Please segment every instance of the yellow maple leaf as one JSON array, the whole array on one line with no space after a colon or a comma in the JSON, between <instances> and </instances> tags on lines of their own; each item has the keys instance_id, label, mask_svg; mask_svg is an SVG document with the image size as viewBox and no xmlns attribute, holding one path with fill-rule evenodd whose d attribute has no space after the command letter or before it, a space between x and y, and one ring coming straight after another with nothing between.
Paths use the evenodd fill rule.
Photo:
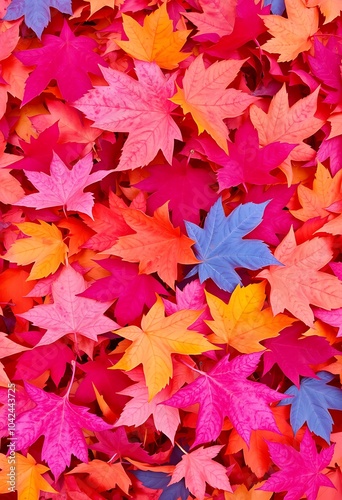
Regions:
<instances>
[{"instance_id":1,"label":"yellow maple leaf","mask_svg":"<svg viewBox=\"0 0 342 500\"><path fill-rule=\"evenodd\" d=\"M293 319L283 314L279 314L274 316L270 307L262 310L266 296L265 291L266 281L263 282L242 287L238 285L233 292L227 304L217 297L207 292L205 292L213 321L209 320L205 321L215 334L208 337L211 342L218 343L226 343L242 353L250 353L263 351L265 347L260 345L259 341L277 336L282 329L292 324Z\"/></svg>"},{"instance_id":2,"label":"yellow maple leaf","mask_svg":"<svg viewBox=\"0 0 342 500\"><path fill-rule=\"evenodd\" d=\"M43 221L39 220L39 224L27 222L15 224L28 238L18 238L2 258L20 265L27 265L35 262L27 279L31 280L43 278L55 272L61 263L64 263L68 249L67 245L63 241L63 236L59 229L53 224L49 224Z\"/></svg>"},{"instance_id":3,"label":"yellow maple leaf","mask_svg":"<svg viewBox=\"0 0 342 500\"><path fill-rule=\"evenodd\" d=\"M166 8L166 4L162 4L156 11L145 17L143 27L136 20L129 16L122 14L124 30L130 41L117 41L115 42L132 57L141 61L156 62L160 68L172 70L178 67L178 63L186 59L190 54L180 52L191 30L185 30L173 31L173 24L168 15Z\"/></svg>"},{"instance_id":4,"label":"yellow maple leaf","mask_svg":"<svg viewBox=\"0 0 342 500\"><path fill-rule=\"evenodd\" d=\"M275 53L280 54L278 61L282 62L294 60L301 52L309 50L312 45L312 41L311 37L318 31L319 15L317 7L310 8L306 7L302 0L285 0L287 18L277 15L260 15L263 20L270 33L274 37L263 44L261 48L271 53Z\"/></svg>"},{"instance_id":5,"label":"yellow maple leaf","mask_svg":"<svg viewBox=\"0 0 342 500\"><path fill-rule=\"evenodd\" d=\"M150 400L161 390L166 386L173 374L171 353L186 354L200 354L206 351L220 349L211 344L199 333L188 329L200 315L203 311L183 310L179 311L165 318L165 309L161 298L157 294L157 300L150 310L141 322L141 328L132 325L115 331L116 334L132 342L119 362L111 368L128 371L142 364Z\"/></svg>"},{"instance_id":6,"label":"yellow maple leaf","mask_svg":"<svg viewBox=\"0 0 342 500\"><path fill-rule=\"evenodd\" d=\"M0 468L2 469L0 473L0 493L4 493L9 494L9 489L12 485L11 481L13 481L15 490L18 492L18 500L38 500L40 491L54 493L58 493L41 475L50 470L49 468L40 464L37 464L33 457L28 453L26 458L23 455L16 453L14 457L0 454Z\"/></svg>"}]
</instances>

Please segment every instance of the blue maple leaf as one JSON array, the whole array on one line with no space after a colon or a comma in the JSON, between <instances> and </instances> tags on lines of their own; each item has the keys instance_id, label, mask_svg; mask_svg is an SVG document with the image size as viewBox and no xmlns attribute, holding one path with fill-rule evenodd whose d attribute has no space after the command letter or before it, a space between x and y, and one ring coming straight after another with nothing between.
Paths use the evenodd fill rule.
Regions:
<instances>
[{"instance_id":1,"label":"blue maple leaf","mask_svg":"<svg viewBox=\"0 0 342 500\"><path fill-rule=\"evenodd\" d=\"M291 405L290 422L295 435L305 422L306 422L310 431L321 437L328 443L330 442L330 436L332 429L333 420L327 408L342 411L342 390L338 388L326 385L329 382L335 377L327 372L322 371L317 373L319 379L307 378L302 379L299 390L294 384L284 393L294 397L290 399L283 399L277 406Z\"/></svg>"},{"instance_id":2,"label":"blue maple leaf","mask_svg":"<svg viewBox=\"0 0 342 500\"><path fill-rule=\"evenodd\" d=\"M190 494L189 490L186 488L185 484L184 479L172 485L168 486L171 478L168 474L160 472L146 471L131 471L146 487L153 489L162 489L163 491L158 500L187 500Z\"/></svg>"},{"instance_id":3,"label":"blue maple leaf","mask_svg":"<svg viewBox=\"0 0 342 500\"><path fill-rule=\"evenodd\" d=\"M51 20L50 7L55 8L61 12L67 14L72 14L71 0L13 0L7 9L7 11L4 20L12 21L24 16L26 25L34 31L39 39L41 37L43 30Z\"/></svg>"},{"instance_id":4,"label":"blue maple leaf","mask_svg":"<svg viewBox=\"0 0 342 500\"><path fill-rule=\"evenodd\" d=\"M282 265L279 261L274 257L265 243L260 240L252 239L243 240L242 238L258 226L262 220L264 211L269 201L257 204L251 202L239 205L227 218L224 213L221 198L211 208L207 216L203 229L193 223L185 222L188 236L197 242L194 247L197 258L203 262L194 267L186 277L192 276L198 272L201 283L210 277L221 289L231 292L241 281L240 276L235 272L234 268L245 268L251 270L256 270L269 265Z\"/></svg>"},{"instance_id":5,"label":"blue maple leaf","mask_svg":"<svg viewBox=\"0 0 342 500\"><path fill-rule=\"evenodd\" d=\"M282 15L285 10L285 5L284 0L265 0L264 2L264 6L271 5L271 12L274 14L278 15Z\"/></svg>"}]
</instances>

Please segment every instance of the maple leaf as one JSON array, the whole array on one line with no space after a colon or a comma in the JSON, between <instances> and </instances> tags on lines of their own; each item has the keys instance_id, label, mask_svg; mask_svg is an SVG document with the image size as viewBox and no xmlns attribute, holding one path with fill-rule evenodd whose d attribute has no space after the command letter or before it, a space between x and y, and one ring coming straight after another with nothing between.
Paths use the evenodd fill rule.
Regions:
<instances>
[{"instance_id":1,"label":"maple leaf","mask_svg":"<svg viewBox=\"0 0 342 500\"><path fill-rule=\"evenodd\" d=\"M321 12L325 16L325 20L324 25L334 20L338 16L339 16L342 9L342 0L305 0L307 7L313 7L318 6Z\"/></svg>"},{"instance_id":2,"label":"maple leaf","mask_svg":"<svg viewBox=\"0 0 342 500\"><path fill-rule=\"evenodd\" d=\"M26 449L41 436L45 436L42 452L42 459L47 462L56 480L70 463L72 453L83 462L88 463L88 449L81 428L97 431L105 430L112 427L97 416L89 413L89 408L73 405L68 398L68 393L63 397L48 393L26 382L25 387L29 396L36 404L35 408L20 414L16 421L16 429L18 433L16 444L18 450Z\"/></svg>"},{"instance_id":3,"label":"maple leaf","mask_svg":"<svg viewBox=\"0 0 342 500\"><path fill-rule=\"evenodd\" d=\"M267 145L263 148L259 148L259 143L258 134L250 121L246 121L238 129L235 136L235 142L229 144L229 155L224 163L222 169L218 170L217 175L219 186L219 192L224 189L236 186L241 183L246 187L246 183L250 183L255 185L276 183L276 178L269 172L280 165L288 156L295 146L290 144L272 143Z\"/></svg>"},{"instance_id":4,"label":"maple leaf","mask_svg":"<svg viewBox=\"0 0 342 500\"><path fill-rule=\"evenodd\" d=\"M197 331L206 334L210 331L203 320L211 318L207 304L203 285L198 280L194 280L185 286L183 290L177 287L176 290L176 303L163 299L167 316L178 311L186 309L191 310L198 310L203 311L197 320L193 323L192 328Z\"/></svg>"},{"instance_id":5,"label":"maple leaf","mask_svg":"<svg viewBox=\"0 0 342 500\"><path fill-rule=\"evenodd\" d=\"M340 70L341 60L341 56L338 52L338 44L334 42L333 37L329 40L326 46L319 42L316 36L314 42L314 49L315 53L314 56L309 55L308 58L312 73L323 83L323 88L327 86L327 95L325 98L324 102L332 104L337 104L340 102L342 95L342 84Z\"/></svg>"},{"instance_id":6,"label":"maple leaf","mask_svg":"<svg viewBox=\"0 0 342 500\"><path fill-rule=\"evenodd\" d=\"M196 256L201 262L194 267L186 277L192 276L198 272L201 283L210 277L223 290L232 291L240 282L240 278L234 269L238 267L244 267L248 269L255 270L273 263L280 263L273 256L267 246L261 240L243 240L242 238L250 232L261 222L264 210L268 203L255 204L251 202L239 206L226 218L220 198L211 208L206 218L203 229L192 223L186 221L187 234L196 242L194 247Z\"/></svg>"},{"instance_id":7,"label":"maple leaf","mask_svg":"<svg viewBox=\"0 0 342 500\"><path fill-rule=\"evenodd\" d=\"M283 13L285 9L285 4L284 0L265 0L264 2L264 6L271 5L271 12L274 14L281 16Z\"/></svg>"},{"instance_id":8,"label":"maple leaf","mask_svg":"<svg viewBox=\"0 0 342 500\"><path fill-rule=\"evenodd\" d=\"M285 83L280 90L275 95L272 100L267 113L259 107L252 105L250 109L250 118L254 126L258 132L260 144L263 146L277 141L292 144L297 144L296 148L291 152L287 161L291 160L298 161L305 161L310 160L314 157L315 153L309 145L302 141L315 133L324 124L324 120L314 116L317 110L317 100L319 91L319 87L307 96L299 100L289 107L288 96ZM287 176L291 181L291 173L287 172ZM283 119L278 119L280 115Z\"/></svg>"},{"instance_id":9,"label":"maple leaf","mask_svg":"<svg viewBox=\"0 0 342 500\"><path fill-rule=\"evenodd\" d=\"M172 288L177 277L177 264L194 264L198 262L191 248L194 243L193 240L182 234L179 228L174 228L169 219L168 204L166 203L155 211L153 217L150 217L138 210L132 209L125 209L122 213L124 220L136 233L130 235L119 237L117 242L110 248L104 251L105 254L116 255L129 262L139 262L139 273L149 274L155 272L157 272L161 279Z\"/></svg>"},{"instance_id":10,"label":"maple leaf","mask_svg":"<svg viewBox=\"0 0 342 500\"><path fill-rule=\"evenodd\" d=\"M305 495L308 500L316 500L320 486L334 487L331 481L321 471L329 465L333 452L334 446L324 449L318 454L316 448L315 443L309 431L306 429L301 443L299 452L290 446L284 444L268 442L268 446L273 461L281 470L272 474L260 488L259 490L277 492L288 491L283 500L300 500Z\"/></svg>"},{"instance_id":11,"label":"maple leaf","mask_svg":"<svg viewBox=\"0 0 342 500\"><path fill-rule=\"evenodd\" d=\"M184 114L191 113L200 133L207 131L221 148L227 153L228 151L227 143L228 135L228 129L223 120L241 115L245 109L258 99L239 90L225 88L234 80L244 61L239 60L217 61L209 67L205 68L202 54L194 60L186 71L182 81L183 89L177 87L177 92L170 100L174 103L182 107Z\"/></svg>"},{"instance_id":12,"label":"maple leaf","mask_svg":"<svg viewBox=\"0 0 342 500\"><path fill-rule=\"evenodd\" d=\"M274 339L265 340L264 345L268 349L264 354L263 360L264 362L264 374L268 372L276 362L284 374L299 388L299 376L314 377L318 378L315 373L309 365L324 363L339 352L330 346L326 339L313 335L313 336L301 338L302 333L302 329L300 325L296 325L283 331L281 335ZM296 356L292 356L295 351Z\"/></svg>"},{"instance_id":13,"label":"maple leaf","mask_svg":"<svg viewBox=\"0 0 342 500\"><path fill-rule=\"evenodd\" d=\"M34 4L31 0L12 0L7 9L4 19L10 21L15 20L24 15L26 25L34 31L39 39L41 37L43 29L47 26L51 19L50 11L50 7L53 7L66 14L72 14L71 0L35 0Z\"/></svg>"},{"instance_id":14,"label":"maple leaf","mask_svg":"<svg viewBox=\"0 0 342 500\"><path fill-rule=\"evenodd\" d=\"M118 487L127 494L130 486L131 486L131 482L121 463L108 463L97 459L90 461L92 462L79 464L67 474L85 473L89 474L88 483L98 491L106 491Z\"/></svg>"},{"instance_id":15,"label":"maple leaf","mask_svg":"<svg viewBox=\"0 0 342 500\"><path fill-rule=\"evenodd\" d=\"M115 8L115 4L117 4L117 0L84 0L89 3L90 3L90 17L92 16L101 9L105 7L109 7L113 9Z\"/></svg>"},{"instance_id":16,"label":"maple leaf","mask_svg":"<svg viewBox=\"0 0 342 500\"><path fill-rule=\"evenodd\" d=\"M340 198L340 193L342 185L342 171L338 172L333 178L328 170L319 161L318 164L314 180L312 190L301 184L297 187L298 199L303 208L295 210L291 210L291 214L301 221L305 221L315 217L324 217L332 213L325 209Z\"/></svg>"},{"instance_id":17,"label":"maple leaf","mask_svg":"<svg viewBox=\"0 0 342 500\"><path fill-rule=\"evenodd\" d=\"M5 358L3 357L11 356L20 352L27 351L29 348L12 341L5 333L0 331L0 359Z\"/></svg>"},{"instance_id":18,"label":"maple leaf","mask_svg":"<svg viewBox=\"0 0 342 500\"><path fill-rule=\"evenodd\" d=\"M92 208L94 204L93 198L93 194L88 192L84 193L82 189L102 179L113 171L107 170L108 171L100 170L90 174L93 167L93 162L92 153L89 153L75 164L70 171L56 153L54 153L50 167L50 176L42 172L35 172L25 171L25 175L39 192L27 195L14 204L16 205L42 209L43 208L53 207L62 205L64 209L71 210L84 213L92 217Z\"/></svg>"},{"instance_id":19,"label":"maple leaf","mask_svg":"<svg viewBox=\"0 0 342 500\"><path fill-rule=\"evenodd\" d=\"M16 57L27 66L37 65L27 80L22 105L24 105L43 92L51 80L55 79L59 89L63 97L66 101L74 101L87 92L92 86L91 81L87 73L90 72L96 75L101 75L99 65L104 66L106 65L105 61L98 55L93 52L93 49L97 47L96 42L88 37L81 36L75 37L65 19L63 27L59 36L49 35L43 35L42 39L43 47L19 52L16 53Z\"/></svg>"},{"instance_id":20,"label":"maple leaf","mask_svg":"<svg viewBox=\"0 0 342 500\"><path fill-rule=\"evenodd\" d=\"M271 53L276 53L280 54L278 61L283 62L293 60L302 52L309 50L312 45L311 37L318 31L319 21L318 8L307 8L302 0L285 0L287 18L276 15L270 16L261 16L270 33L274 37L261 46L263 49Z\"/></svg>"},{"instance_id":21,"label":"maple leaf","mask_svg":"<svg viewBox=\"0 0 342 500\"><path fill-rule=\"evenodd\" d=\"M171 165L175 138L181 141L182 137L180 130L170 115L176 106L168 100L174 95L174 82L176 74L166 78L156 63L135 61L135 70L138 77L138 81L120 71L104 68L100 68L105 79L110 86L98 87L89 91L86 95L74 103L75 107L85 113L86 117L94 120L94 126L106 130L117 132L129 132L129 136L125 143L117 170L125 170L134 169L146 165L151 162L160 150L164 153L166 159Z\"/></svg>"},{"instance_id":22,"label":"maple leaf","mask_svg":"<svg viewBox=\"0 0 342 500\"><path fill-rule=\"evenodd\" d=\"M248 235L248 238L257 239L261 239L267 243L272 245L277 246L289 230L292 224L295 230L299 227L299 223L289 212L286 207L296 189L295 185L288 187L285 185L276 184L267 188L253 185L243 199L244 203L249 202L260 203L271 199L265 210L262 222Z\"/></svg>"},{"instance_id":23,"label":"maple leaf","mask_svg":"<svg viewBox=\"0 0 342 500\"><path fill-rule=\"evenodd\" d=\"M168 474L161 472L145 471L141 471L137 470L131 472L148 488L162 490L164 491L158 498L162 500L172 500L176 498L178 500L188 500L190 493L188 489L186 488L184 479L176 483L169 485L170 481L170 477Z\"/></svg>"},{"instance_id":24,"label":"maple leaf","mask_svg":"<svg viewBox=\"0 0 342 500\"><path fill-rule=\"evenodd\" d=\"M311 309L310 304L329 310L335 308L342 307L342 282L335 277L319 270L327 264L332 258L332 237L316 237L297 246L294 232L291 228L289 232L276 249L274 255L284 266L270 266L270 269L261 271L257 276L268 280L271 286L270 301L274 315L283 312L285 308L296 317L310 327L313 326L314 315Z\"/></svg>"},{"instance_id":25,"label":"maple leaf","mask_svg":"<svg viewBox=\"0 0 342 500\"><path fill-rule=\"evenodd\" d=\"M9 170L0 169L0 202L6 204L14 204L23 197L25 193L20 183L16 178L11 175Z\"/></svg>"},{"instance_id":26,"label":"maple leaf","mask_svg":"<svg viewBox=\"0 0 342 500\"><path fill-rule=\"evenodd\" d=\"M205 496L206 482L213 487L221 489L225 491L232 491L229 480L227 476L228 469L220 464L212 460L224 446L217 445L206 448L201 447L187 454L183 454L181 460L176 466L171 478L170 485L175 484L185 477L185 485L194 496L199 500L204 500Z\"/></svg>"},{"instance_id":27,"label":"maple leaf","mask_svg":"<svg viewBox=\"0 0 342 500\"><path fill-rule=\"evenodd\" d=\"M272 492L268 492L264 491L257 489L265 483L256 483L253 487L248 490L244 484L239 485L235 488L233 493L225 493L225 500L270 500L273 494Z\"/></svg>"},{"instance_id":28,"label":"maple leaf","mask_svg":"<svg viewBox=\"0 0 342 500\"><path fill-rule=\"evenodd\" d=\"M55 272L61 263L64 263L68 249L63 240L62 234L54 224L49 224L43 221L39 220L39 224L27 222L15 224L23 234L30 237L18 239L14 242L8 251L2 258L21 265L26 265L35 262L27 279L28 280L33 280L45 277Z\"/></svg>"},{"instance_id":29,"label":"maple leaf","mask_svg":"<svg viewBox=\"0 0 342 500\"><path fill-rule=\"evenodd\" d=\"M0 466L1 470L0 475L0 492L9 495L11 477L15 474L15 488L18 493L18 500L38 500L41 491L52 493L59 493L44 479L43 474L49 470L49 468L41 464L37 464L34 458L29 453L26 457L16 452L15 457L11 456L0 455Z\"/></svg>"},{"instance_id":30,"label":"maple leaf","mask_svg":"<svg viewBox=\"0 0 342 500\"><path fill-rule=\"evenodd\" d=\"M327 372L322 371L317 373L318 379L308 378L303 378L299 388L293 385L283 393L293 397L278 403L280 406L291 405L290 422L295 435L305 422L306 422L310 431L321 437L328 443L330 442L330 437L333 421L328 411L328 408L342 411L342 393L341 389L326 385L335 377Z\"/></svg>"},{"instance_id":31,"label":"maple leaf","mask_svg":"<svg viewBox=\"0 0 342 500\"><path fill-rule=\"evenodd\" d=\"M292 323L292 319L284 315L273 316L270 306L262 310L266 297L265 292L266 282L262 282L257 284L252 284L245 287L237 286L233 292L227 304L216 296L206 292L206 296L210 311L213 321L205 321L215 334L209 337L209 341L219 344L223 342L243 353L250 353L262 351L266 348L260 344L260 341L268 338L277 336L279 332Z\"/></svg>"},{"instance_id":32,"label":"maple leaf","mask_svg":"<svg viewBox=\"0 0 342 500\"><path fill-rule=\"evenodd\" d=\"M153 194L147 198L147 211L149 215L166 202L169 201L169 208L172 213L172 220L174 225L179 226L183 231L185 228L184 219L197 224L200 222L200 210L209 210L212 205L217 199L219 195L209 186L215 184L215 175L211 170L202 168L195 168L185 162L179 162L174 160L172 166L166 165L155 165L144 168L151 175L134 186ZM164 182L165 178L169 179L167 183Z\"/></svg>"},{"instance_id":33,"label":"maple leaf","mask_svg":"<svg viewBox=\"0 0 342 500\"><path fill-rule=\"evenodd\" d=\"M190 54L180 52L191 30L183 30L173 31L173 24L167 12L166 3L164 3L155 11L145 17L143 27L132 17L122 14L123 24L123 28L130 41L124 41L116 40L117 45L134 58L143 61L156 62L160 68L172 70L178 67L178 63L186 59Z\"/></svg>"},{"instance_id":34,"label":"maple leaf","mask_svg":"<svg viewBox=\"0 0 342 500\"><path fill-rule=\"evenodd\" d=\"M84 291L86 287L83 276L70 266L66 266L62 271L58 278L52 283L52 295L54 303L50 304L38 305L29 311L20 315L20 316L38 326L47 329L45 334L36 346L48 345L67 334L73 334L76 341L77 335L81 335L93 340L97 341L97 335L113 330L119 327L114 321L102 315L110 306L112 302L97 302L91 299L80 297L77 295Z\"/></svg>"},{"instance_id":35,"label":"maple leaf","mask_svg":"<svg viewBox=\"0 0 342 500\"><path fill-rule=\"evenodd\" d=\"M80 296L89 298L103 302L113 301L114 299L118 299L115 308L115 316L120 324L131 323L140 316L143 311L145 305L149 308L154 304L156 293L165 295L169 295L167 291L153 276L139 273L138 265L131 263L113 259L106 259L99 262L100 266L111 273L110 276L96 280L90 287L80 294Z\"/></svg>"},{"instance_id":36,"label":"maple leaf","mask_svg":"<svg viewBox=\"0 0 342 500\"><path fill-rule=\"evenodd\" d=\"M206 351L219 349L209 343L200 333L187 329L200 316L201 312L185 310L177 312L165 318L165 309L161 298L157 294L157 300L148 313L142 317L141 328L134 326L129 326L116 330L116 334L131 341L131 345L126 349L122 359L112 368L128 371L142 364L149 396L149 401L166 386L173 375L173 370L171 353L186 354L200 354Z\"/></svg>"},{"instance_id":37,"label":"maple leaf","mask_svg":"<svg viewBox=\"0 0 342 500\"><path fill-rule=\"evenodd\" d=\"M229 35L233 30L235 22L235 15L237 0L199 0L199 3L204 13L190 12L182 13L184 16L197 26L198 30L197 35L212 35L204 38L211 41L215 41L222 36Z\"/></svg>"},{"instance_id":38,"label":"maple leaf","mask_svg":"<svg viewBox=\"0 0 342 500\"><path fill-rule=\"evenodd\" d=\"M168 400L161 403L179 408L183 408L199 402L199 408L195 442L192 447L217 439L221 431L224 417L227 416L241 437L249 444L252 430L264 429L279 432L270 408L269 403L280 400L286 397L263 384L246 380L255 370L261 357L261 352L238 356L229 362L229 355L223 358L207 373L199 371L200 375L194 382L181 389Z\"/></svg>"}]
</instances>

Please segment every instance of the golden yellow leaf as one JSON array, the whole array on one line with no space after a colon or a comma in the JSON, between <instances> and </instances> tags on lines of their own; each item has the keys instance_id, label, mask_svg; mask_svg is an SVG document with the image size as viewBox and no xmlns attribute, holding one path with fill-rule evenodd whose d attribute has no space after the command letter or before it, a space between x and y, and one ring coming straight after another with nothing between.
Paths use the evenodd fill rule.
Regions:
<instances>
[{"instance_id":1,"label":"golden yellow leaf","mask_svg":"<svg viewBox=\"0 0 342 500\"><path fill-rule=\"evenodd\" d=\"M129 16L122 14L124 30L130 41L116 41L116 43L132 57L142 61L156 62L159 67L166 69L174 69L178 67L178 63L186 59L190 53L181 53L180 51L186 41L187 37L191 31L185 30L173 31L173 24L168 15L166 8L166 4L162 4L156 11L145 17L143 27L136 20Z\"/></svg>"},{"instance_id":2,"label":"golden yellow leaf","mask_svg":"<svg viewBox=\"0 0 342 500\"><path fill-rule=\"evenodd\" d=\"M213 321L209 320L205 321L215 334L208 337L211 342L218 343L226 343L242 353L250 353L263 351L265 347L260 345L259 341L277 336L281 330L292 324L293 319L283 314L279 314L274 316L270 307L262 310L266 296L265 291L266 281L256 284L252 284L245 287L237 286L231 296L228 304L210 293L206 292L207 302L209 306Z\"/></svg>"},{"instance_id":3,"label":"golden yellow leaf","mask_svg":"<svg viewBox=\"0 0 342 500\"><path fill-rule=\"evenodd\" d=\"M11 478L16 477L13 481L15 489L18 493L18 500L38 500L40 491L54 493L58 493L41 475L50 470L49 468L40 464L37 464L33 457L28 453L26 458L23 455L16 453L14 458L11 454L7 458L4 454L0 454L0 468L2 469L0 473L0 493L9 493L9 486L12 486Z\"/></svg>"},{"instance_id":4,"label":"golden yellow leaf","mask_svg":"<svg viewBox=\"0 0 342 500\"><path fill-rule=\"evenodd\" d=\"M15 224L28 238L18 238L2 258L21 265L27 265L35 262L27 279L31 280L43 278L55 272L58 268L60 264L65 262L66 255L68 251L68 247L64 244L62 234L56 226L39 220L39 224L27 222Z\"/></svg>"},{"instance_id":5,"label":"golden yellow leaf","mask_svg":"<svg viewBox=\"0 0 342 500\"><path fill-rule=\"evenodd\" d=\"M173 373L171 353L186 354L200 354L206 351L220 349L211 344L199 333L188 329L200 315L203 311L183 310L179 311L165 318L165 309L161 298L157 294L157 300L148 313L142 318L141 327L131 326L116 330L116 334L132 342L125 352L121 360L111 368L129 371L142 363L150 400L167 385Z\"/></svg>"}]
</instances>

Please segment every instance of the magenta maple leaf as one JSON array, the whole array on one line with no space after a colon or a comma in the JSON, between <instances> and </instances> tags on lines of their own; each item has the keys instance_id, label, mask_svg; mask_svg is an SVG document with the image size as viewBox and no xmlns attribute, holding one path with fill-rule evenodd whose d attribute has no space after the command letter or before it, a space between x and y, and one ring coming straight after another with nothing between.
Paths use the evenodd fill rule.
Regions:
<instances>
[{"instance_id":1,"label":"magenta maple leaf","mask_svg":"<svg viewBox=\"0 0 342 500\"><path fill-rule=\"evenodd\" d=\"M50 168L50 176L43 172L35 172L25 171L25 175L29 180L39 191L38 193L29 194L18 201L16 205L35 208L37 209L48 208L62 205L64 209L85 213L92 218L93 194L89 192L83 192L84 188L102 179L112 171L105 171L101 170L90 174L93 167L92 153L88 153L85 157L80 160L69 170L68 168L55 152L53 156Z\"/></svg>"},{"instance_id":2,"label":"magenta maple leaf","mask_svg":"<svg viewBox=\"0 0 342 500\"><path fill-rule=\"evenodd\" d=\"M301 335L305 329L301 324L296 324L283 330L278 337L265 340L263 343L268 350L264 354L263 360L264 362L264 373L267 373L276 362L284 374L299 388L299 376L318 378L315 373L309 365L319 364L324 363L340 352L330 346L325 338L314 336L301 338Z\"/></svg>"},{"instance_id":3,"label":"magenta maple leaf","mask_svg":"<svg viewBox=\"0 0 342 500\"><path fill-rule=\"evenodd\" d=\"M301 441L299 452L290 446L278 443L268 442L268 446L272 460L281 470L273 474L258 490L277 492L288 491L283 500L301 500L305 494L308 500L316 500L320 486L335 487L327 476L321 472L325 468L330 464L333 455L334 445L322 450L318 454L316 448L315 443L308 429L307 428Z\"/></svg>"},{"instance_id":4,"label":"magenta maple leaf","mask_svg":"<svg viewBox=\"0 0 342 500\"><path fill-rule=\"evenodd\" d=\"M103 58L92 51L97 47L97 43L91 38L83 36L76 37L72 32L65 19L63 27L59 36L50 35L42 35L43 48L31 49L14 53L23 64L36 67L26 81L25 91L22 103L24 105L43 92L51 80L55 79L59 89L64 99L71 102L79 98L87 92L92 86L88 73L92 73L101 76L99 65L103 66L107 65Z\"/></svg>"},{"instance_id":5,"label":"magenta maple leaf","mask_svg":"<svg viewBox=\"0 0 342 500\"><path fill-rule=\"evenodd\" d=\"M52 283L52 295L54 303L38 305L25 313L18 315L30 321L37 326L47 329L45 334L36 346L48 345L67 334L73 334L76 340L78 335L82 335L90 339L97 341L97 336L120 327L115 322L102 314L111 306L112 302L98 302L91 299L76 296L87 288L83 276L70 266L66 266L62 271L58 278Z\"/></svg>"},{"instance_id":6,"label":"magenta maple leaf","mask_svg":"<svg viewBox=\"0 0 342 500\"><path fill-rule=\"evenodd\" d=\"M90 287L83 292L80 296L89 298L103 302L111 301L118 299L115 306L115 316L119 323L123 325L132 322L142 314L145 305L150 309L156 300L156 293L164 295L168 295L167 291L153 276L144 274L139 274L139 265L127 262L117 259L105 259L98 262L102 267L111 273L111 276L96 280Z\"/></svg>"},{"instance_id":7,"label":"magenta maple leaf","mask_svg":"<svg viewBox=\"0 0 342 500\"><path fill-rule=\"evenodd\" d=\"M258 134L251 122L247 119L239 128L236 133L234 143L229 144L229 154L221 165L224 167L217 172L220 193L224 189L236 186L242 183L246 189L246 183L257 185L274 184L276 179L270 172L279 166L288 156L295 146L290 144L275 142L260 149Z\"/></svg>"},{"instance_id":8,"label":"magenta maple leaf","mask_svg":"<svg viewBox=\"0 0 342 500\"><path fill-rule=\"evenodd\" d=\"M57 122L42 132L37 138L31 137L30 144L20 139L19 143L24 153L24 156L19 159L18 161L11 165L11 169L22 169L26 171L38 171L48 173L53 156L53 149L57 144L59 133L58 123Z\"/></svg>"},{"instance_id":9,"label":"magenta maple leaf","mask_svg":"<svg viewBox=\"0 0 342 500\"><path fill-rule=\"evenodd\" d=\"M175 139L181 140L182 138L180 130L172 118L171 113L177 106L169 100L174 94L176 73L168 78L155 63L135 61L135 68L138 81L120 71L105 68L101 68L103 75L109 86L97 87L89 92L83 97L74 103L75 107L85 113L86 117L94 121L94 126L106 130L114 132L130 132L125 143L117 170L125 170L134 169L146 165L152 161L160 149L164 154L166 159L171 165Z\"/></svg>"},{"instance_id":10,"label":"magenta maple leaf","mask_svg":"<svg viewBox=\"0 0 342 500\"><path fill-rule=\"evenodd\" d=\"M261 203L270 200L269 204L266 206L263 219L257 227L246 236L247 239L260 239L271 245L277 246L283 237L287 235L292 225L295 231L299 227L300 223L285 207L297 189L295 185L288 187L282 184L278 184L272 186L267 189L261 186L252 186L243 198L244 203L248 202Z\"/></svg>"},{"instance_id":11,"label":"magenta maple leaf","mask_svg":"<svg viewBox=\"0 0 342 500\"><path fill-rule=\"evenodd\" d=\"M238 356L229 363L229 355L223 358L207 373L197 370L201 375L193 382L181 389L169 399L162 403L179 408L183 408L199 402L199 408L195 442L192 447L217 439L222 429L224 416L228 417L240 436L249 444L252 430L264 429L279 433L279 431L270 408L269 404L287 397L271 389L263 384L246 380L256 369L262 353L254 353Z\"/></svg>"},{"instance_id":12,"label":"magenta maple leaf","mask_svg":"<svg viewBox=\"0 0 342 500\"><path fill-rule=\"evenodd\" d=\"M208 168L194 168L184 160L181 163L174 159L172 166L168 165L156 165L150 166L145 169L151 175L134 186L148 192L152 192L147 201L147 215L153 215L154 211L169 200L169 208L172 213L172 221L175 226L179 226L185 232L185 227L184 220L198 224L200 221L200 209L208 211L218 198L218 194L209 186L216 182L214 173ZM164 182L167 177L167 183Z\"/></svg>"},{"instance_id":13,"label":"magenta maple leaf","mask_svg":"<svg viewBox=\"0 0 342 500\"><path fill-rule=\"evenodd\" d=\"M330 37L326 45L322 44L315 36L314 43L314 48L315 56L308 55L308 59L312 72L322 83L326 88L327 95L324 102L331 104L337 104L341 101L342 93L341 64L341 54L338 53L340 41L337 42L335 37Z\"/></svg>"},{"instance_id":14,"label":"magenta maple leaf","mask_svg":"<svg viewBox=\"0 0 342 500\"><path fill-rule=\"evenodd\" d=\"M73 405L68 399L68 393L63 397L48 393L30 384L25 383L26 392L36 404L34 408L20 415L16 422L17 439L16 444L16 449L25 450L41 436L45 436L42 452L42 459L46 461L57 480L60 475L70 464L72 453L83 462L88 463L88 448L81 428L97 431L102 431L113 427L97 416L89 413L89 408Z\"/></svg>"}]
</instances>

